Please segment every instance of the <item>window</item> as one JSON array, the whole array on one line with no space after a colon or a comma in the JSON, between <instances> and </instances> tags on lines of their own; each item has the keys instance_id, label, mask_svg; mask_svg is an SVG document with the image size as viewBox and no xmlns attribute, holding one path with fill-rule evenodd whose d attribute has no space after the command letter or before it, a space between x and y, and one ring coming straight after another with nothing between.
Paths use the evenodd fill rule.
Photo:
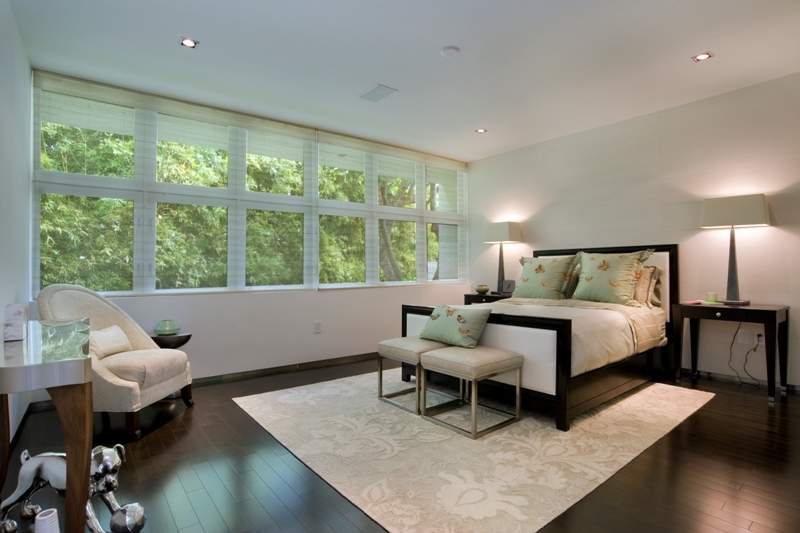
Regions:
<instances>
[{"instance_id":1,"label":"window","mask_svg":"<svg viewBox=\"0 0 800 533\"><path fill-rule=\"evenodd\" d=\"M320 261L319 282L325 284L361 283L366 281L365 244L365 218L354 216L319 215L319 249Z\"/></svg>"},{"instance_id":2,"label":"window","mask_svg":"<svg viewBox=\"0 0 800 533\"><path fill-rule=\"evenodd\" d=\"M431 211L454 213L458 212L458 173L454 170L428 167L427 171L426 186L426 199L427 209Z\"/></svg>"},{"instance_id":3,"label":"window","mask_svg":"<svg viewBox=\"0 0 800 533\"><path fill-rule=\"evenodd\" d=\"M364 203L365 199L365 154L357 150L325 144L319 144L319 198L324 199Z\"/></svg>"},{"instance_id":4,"label":"window","mask_svg":"<svg viewBox=\"0 0 800 533\"><path fill-rule=\"evenodd\" d=\"M416 208L416 164L412 161L384 157L378 159L378 205L405 208Z\"/></svg>"},{"instance_id":5,"label":"window","mask_svg":"<svg viewBox=\"0 0 800 533\"><path fill-rule=\"evenodd\" d=\"M304 143L302 139L295 139L261 133L251 133L248 137L248 143L246 161L246 188L251 191L294 196L304 196Z\"/></svg>"},{"instance_id":6,"label":"window","mask_svg":"<svg viewBox=\"0 0 800 533\"><path fill-rule=\"evenodd\" d=\"M246 286L302 285L304 281L303 267L304 263L304 217L303 213L273 211L248 209L246 224Z\"/></svg>"},{"instance_id":7,"label":"window","mask_svg":"<svg viewBox=\"0 0 800 533\"><path fill-rule=\"evenodd\" d=\"M156 288L161 289L227 287L227 208L214 206L168 203L159 203L157 207L156 278Z\"/></svg>"},{"instance_id":8,"label":"window","mask_svg":"<svg viewBox=\"0 0 800 533\"><path fill-rule=\"evenodd\" d=\"M160 115L157 154L158 167L157 174L158 181L166 183L212 187L227 187L228 179L228 130L224 127L195 121Z\"/></svg>"},{"instance_id":9,"label":"window","mask_svg":"<svg viewBox=\"0 0 800 533\"><path fill-rule=\"evenodd\" d=\"M134 144L133 129L134 117L132 109L51 93L42 93L39 109L40 148L39 153L40 167L44 170L64 173L125 178L132 178L134 174Z\"/></svg>"},{"instance_id":10,"label":"window","mask_svg":"<svg viewBox=\"0 0 800 533\"><path fill-rule=\"evenodd\" d=\"M462 273L466 238L462 163L341 135L35 71L34 76L34 188L38 213L34 220L34 288L54 283L77 283L99 291L130 291L138 294L162 291L253 288L274 290L457 280Z\"/></svg>"},{"instance_id":11,"label":"window","mask_svg":"<svg viewBox=\"0 0 800 533\"><path fill-rule=\"evenodd\" d=\"M379 219L380 281L416 281L416 221L406 221Z\"/></svg>"},{"instance_id":12,"label":"window","mask_svg":"<svg viewBox=\"0 0 800 533\"><path fill-rule=\"evenodd\" d=\"M451 224L428 223L427 228L427 277L428 281L451 279L458 279L458 226Z\"/></svg>"},{"instance_id":13,"label":"window","mask_svg":"<svg viewBox=\"0 0 800 533\"><path fill-rule=\"evenodd\" d=\"M42 194L40 198L39 247L39 267L41 287L56 283L69 283L82 285L101 291L128 291L133 289L133 248L134 242L133 201L115 198L84 197L56 194Z\"/></svg>"}]
</instances>

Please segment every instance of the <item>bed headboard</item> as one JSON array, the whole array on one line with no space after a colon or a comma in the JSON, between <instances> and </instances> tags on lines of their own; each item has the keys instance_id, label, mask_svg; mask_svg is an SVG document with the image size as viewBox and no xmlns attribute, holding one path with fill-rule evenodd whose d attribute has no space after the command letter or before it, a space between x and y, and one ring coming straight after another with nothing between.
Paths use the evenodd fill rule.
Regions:
<instances>
[{"instance_id":1,"label":"bed headboard","mask_svg":"<svg viewBox=\"0 0 800 533\"><path fill-rule=\"evenodd\" d=\"M629 253L649 249L655 250L654 254L646 261L644 265L655 265L661 269L661 293L662 307L667 313L670 322L672 322L672 304L679 302L678 244L663 244L661 245L645 245L585 248L550 250L534 250L533 257L548 256L558 256L573 255L581 251L592 253Z\"/></svg>"}]
</instances>

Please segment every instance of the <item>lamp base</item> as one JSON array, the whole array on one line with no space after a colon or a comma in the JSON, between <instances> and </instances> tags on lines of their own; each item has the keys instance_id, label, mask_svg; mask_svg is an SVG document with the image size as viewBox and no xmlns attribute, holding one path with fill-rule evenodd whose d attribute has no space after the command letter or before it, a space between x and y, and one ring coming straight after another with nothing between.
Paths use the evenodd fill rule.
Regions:
<instances>
[{"instance_id":1,"label":"lamp base","mask_svg":"<svg viewBox=\"0 0 800 533\"><path fill-rule=\"evenodd\" d=\"M728 306L749 306L751 302L748 300L722 300L721 303Z\"/></svg>"}]
</instances>

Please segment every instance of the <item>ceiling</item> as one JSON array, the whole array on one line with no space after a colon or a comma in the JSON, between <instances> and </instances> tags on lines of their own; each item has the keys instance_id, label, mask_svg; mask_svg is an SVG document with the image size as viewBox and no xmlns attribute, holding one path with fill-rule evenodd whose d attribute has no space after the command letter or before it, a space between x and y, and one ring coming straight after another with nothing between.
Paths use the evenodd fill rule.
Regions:
<instances>
[{"instance_id":1,"label":"ceiling","mask_svg":"<svg viewBox=\"0 0 800 533\"><path fill-rule=\"evenodd\" d=\"M33 67L382 141L468 161L472 161L548 139L682 104L800 71L800 1L796 0L379 0L174 0L105 1L101 0L10 0ZM358 97L381 82L400 91L375 104ZM177 46L180 35L197 38L201 45L194 51ZM717 56L702 64L692 64L690 56L711 49ZM458 45L463 53L447 59L439 53L444 45ZM488 134L476 135L474 128L488 128Z\"/></svg>"}]
</instances>

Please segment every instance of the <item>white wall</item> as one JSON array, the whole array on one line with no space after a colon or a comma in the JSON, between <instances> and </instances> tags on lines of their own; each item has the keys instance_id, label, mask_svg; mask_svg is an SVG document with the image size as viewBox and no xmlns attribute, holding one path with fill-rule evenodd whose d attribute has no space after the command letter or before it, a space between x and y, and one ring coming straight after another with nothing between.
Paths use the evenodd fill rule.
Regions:
<instances>
[{"instance_id":1,"label":"white wall","mask_svg":"<svg viewBox=\"0 0 800 533\"><path fill-rule=\"evenodd\" d=\"M31 69L8 0L0 0L0 315L6 304L17 302L27 302L29 297L30 272L29 267L30 256L29 237L31 213L30 206L31 138ZM14 433L28 404L28 395L13 395L10 400L11 429Z\"/></svg>"},{"instance_id":2,"label":"white wall","mask_svg":"<svg viewBox=\"0 0 800 533\"><path fill-rule=\"evenodd\" d=\"M149 331L158 320L168 318L176 319L185 331L193 333L192 340L185 348L190 358L193 376L197 378L373 352L379 340L401 336L401 304L416 304L463 303L463 294L470 289L463 283L441 283L441 284L313 291L236 292L118 297L113 300ZM314 321L322 322L322 334L313 334Z\"/></svg>"},{"instance_id":3,"label":"white wall","mask_svg":"<svg viewBox=\"0 0 800 533\"><path fill-rule=\"evenodd\" d=\"M766 192L774 221L773 227L740 229L737 233L741 296L760 303L788 304L794 308L790 328L789 383L800 384L800 278L796 272L800 259L800 73L794 75L661 112L545 142L470 164L470 191L471 273L473 282L496 280L497 246L481 244L487 221L524 220L526 242L540 249L566 247L676 243L680 244L681 299L701 298L707 291L725 292L728 242L727 230L699 230L702 198ZM735 327L732 323L703 322L699 369L727 374L728 346ZM531 251L528 245L516 245L506 248L506 278L519 277L518 257ZM743 343L735 346L735 367L741 371L743 356L758 327L743 328ZM766 377L763 349L751 358L750 370L760 378ZM685 345L684 366L689 365Z\"/></svg>"}]
</instances>

